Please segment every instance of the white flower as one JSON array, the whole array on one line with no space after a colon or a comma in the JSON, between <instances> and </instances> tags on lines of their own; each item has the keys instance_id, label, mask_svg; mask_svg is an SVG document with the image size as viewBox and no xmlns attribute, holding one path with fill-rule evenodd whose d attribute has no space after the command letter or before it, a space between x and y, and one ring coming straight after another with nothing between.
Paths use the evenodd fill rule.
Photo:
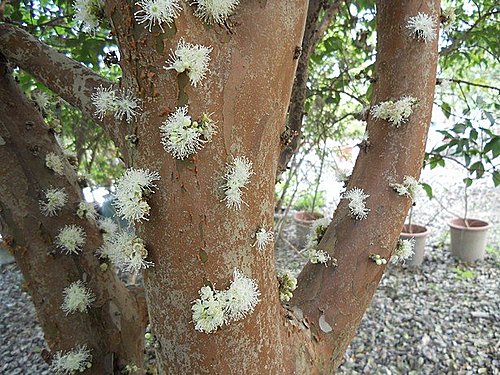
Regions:
<instances>
[{"instance_id":1,"label":"white flower","mask_svg":"<svg viewBox=\"0 0 500 375\"><path fill-rule=\"evenodd\" d=\"M77 312L87 312L88 309L91 303L95 301L95 297L92 291L88 288L85 285L81 280L77 280L79 281L74 282L67 287L63 290L64 300L61 309L67 314Z\"/></svg>"},{"instance_id":2,"label":"white flower","mask_svg":"<svg viewBox=\"0 0 500 375\"><path fill-rule=\"evenodd\" d=\"M95 114L99 119L103 120L105 115L116 110L116 104L117 96L115 91L112 86L105 88L104 89L102 85L97 88L95 92L91 94L91 100L94 106L96 107Z\"/></svg>"},{"instance_id":3,"label":"white flower","mask_svg":"<svg viewBox=\"0 0 500 375\"><path fill-rule=\"evenodd\" d=\"M187 43L181 38L178 43L176 50L171 55L167 62L168 66L164 66L164 69L168 70L173 69L179 73L186 72L193 86L196 87L205 76L207 71L210 60L210 56L209 55L213 48L200 45Z\"/></svg>"},{"instance_id":4,"label":"white flower","mask_svg":"<svg viewBox=\"0 0 500 375\"><path fill-rule=\"evenodd\" d=\"M409 96L404 96L395 102L391 100L380 103L372 107L371 112L372 116L377 119L385 120L389 122L397 128L407 121L413 111L413 107L417 104L417 99Z\"/></svg>"},{"instance_id":5,"label":"white flower","mask_svg":"<svg viewBox=\"0 0 500 375\"><path fill-rule=\"evenodd\" d=\"M391 263L395 264L402 263L412 257L414 253L415 238L405 240L399 239L396 249L393 256L391 258Z\"/></svg>"},{"instance_id":6,"label":"white flower","mask_svg":"<svg viewBox=\"0 0 500 375\"><path fill-rule=\"evenodd\" d=\"M82 227L78 226L71 224L73 225L66 225L64 228L60 230L55 242L60 249L67 254L78 254L82 249L85 243L86 235Z\"/></svg>"},{"instance_id":7,"label":"white flower","mask_svg":"<svg viewBox=\"0 0 500 375\"><path fill-rule=\"evenodd\" d=\"M113 203L119 216L132 223L136 221L147 220L150 208L149 204L143 199L145 195L151 194L156 186L152 182L160 179L160 175L156 172L152 172L148 170L129 168L124 174L116 183L116 187L115 198Z\"/></svg>"},{"instance_id":8,"label":"white flower","mask_svg":"<svg viewBox=\"0 0 500 375\"><path fill-rule=\"evenodd\" d=\"M308 250L307 255L310 262L314 264L318 264L318 263L327 265L331 258L329 254L323 250L321 250L312 248Z\"/></svg>"},{"instance_id":9,"label":"white flower","mask_svg":"<svg viewBox=\"0 0 500 375\"><path fill-rule=\"evenodd\" d=\"M211 119L209 115L203 114L200 121L192 121L191 116L188 115L188 106L177 108L175 112L171 113L165 122L160 126L161 142L167 152L178 159L183 159L195 153L203 147L204 143L211 141L212 137L216 130L215 122Z\"/></svg>"},{"instance_id":10,"label":"white flower","mask_svg":"<svg viewBox=\"0 0 500 375\"><path fill-rule=\"evenodd\" d=\"M170 27L176 17L178 16L179 12L182 8L178 0L141 0L135 3L135 4L142 8L134 13L135 20L140 24L147 23L146 28L147 26L150 33L152 31L152 27L158 24L163 33L164 32L163 23Z\"/></svg>"},{"instance_id":11,"label":"white flower","mask_svg":"<svg viewBox=\"0 0 500 375\"><path fill-rule=\"evenodd\" d=\"M207 286L203 286L199 292L200 298L193 301L192 312L193 321L195 324L195 329L200 332L211 333L215 331L226 322L226 319L224 311L224 305L221 299L221 292L215 291Z\"/></svg>"},{"instance_id":12,"label":"white flower","mask_svg":"<svg viewBox=\"0 0 500 375\"><path fill-rule=\"evenodd\" d=\"M256 240L252 246L253 247L257 247L258 250L261 251L269 244L274 241L274 233L272 229L266 230L264 226L262 226L261 229L256 232L254 236Z\"/></svg>"},{"instance_id":13,"label":"white flower","mask_svg":"<svg viewBox=\"0 0 500 375\"><path fill-rule=\"evenodd\" d=\"M235 269L233 273L233 280L228 290L224 291L222 297L224 301L224 309L229 321L237 321L243 319L248 313L252 312L259 301L260 292L256 283L255 280L248 278L237 269Z\"/></svg>"},{"instance_id":14,"label":"white flower","mask_svg":"<svg viewBox=\"0 0 500 375\"><path fill-rule=\"evenodd\" d=\"M39 201L40 209L43 215L52 217L58 214L58 213L64 206L67 202L67 195L64 190L64 188L47 188L44 192L45 199Z\"/></svg>"},{"instance_id":15,"label":"white flower","mask_svg":"<svg viewBox=\"0 0 500 375\"><path fill-rule=\"evenodd\" d=\"M449 29L456 21L456 15L455 11L456 11L455 7L451 7L444 8L441 15L442 17L442 21L445 30Z\"/></svg>"},{"instance_id":16,"label":"white flower","mask_svg":"<svg viewBox=\"0 0 500 375\"><path fill-rule=\"evenodd\" d=\"M154 265L154 263L146 260L148 253L143 240L136 236L125 231L119 231L105 238L105 242L99 251L100 255L106 257L114 264L116 268L124 272L129 272L137 274L141 270Z\"/></svg>"},{"instance_id":17,"label":"white flower","mask_svg":"<svg viewBox=\"0 0 500 375\"><path fill-rule=\"evenodd\" d=\"M94 34L97 30L100 24L100 20L104 15L104 0L75 0L73 7L75 12L74 19L76 23L81 23L84 31Z\"/></svg>"},{"instance_id":18,"label":"white flower","mask_svg":"<svg viewBox=\"0 0 500 375\"><path fill-rule=\"evenodd\" d=\"M50 169L56 173L60 175L64 175L64 166L62 158L58 155L52 152L46 154L45 163L46 167Z\"/></svg>"},{"instance_id":19,"label":"white flower","mask_svg":"<svg viewBox=\"0 0 500 375\"><path fill-rule=\"evenodd\" d=\"M224 176L225 184L224 182L223 188L225 195L224 201L226 201L226 207L238 210L241 209L241 204L245 203L242 199L242 188L244 188L249 181L250 177L254 173L252 167L252 162L244 156L234 158L232 164L226 164L226 172Z\"/></svg>"},{"instance_id":20,"label":"white flower","mask_svg":"<svg viewBox=\"0 0 500 375\"><path fill-rule=\"evenodd\" d=\"M95 222L98 216L98 214L95 208L94 203L86 202L80 202L76 213L78 217L82 219L85 218L90 221Z\"/></svg>"},{"instance_id":21,"label":"white flower","mask_svg":"<svg viewBox=\"0 0 500 375\"><path fill-rule=\"evenodd\" d=\"M356 187L355 187L343 194L342 198L350 200L348 205L350 212L351 216L357 220L362 220L367 218L370 209L366 207L366 203L365 201L370 195L365 194L364 190Z\"/></svg>"},{"instance_id":22,"label":"white flower","mask_svg":"<svg viewBox=\"0 0 500 375\"><path fill-rule=\"evenodd\" d=\"M419 183L414 177L410 176L404 176L402 184L393 183L389 185L401 196L407 196L411 198L413 203L414 202L419 193L420 187Z\"/></svg>"},{"instance_id":23,"label":"white flower","mask_svg":"<svg viewBox=\"0 0 500 375\"><path fill-rule=\"evenodd\" d=\"M31 93L31 96L33 100L41 112L46 112L49 106L51 99L49 95L45 92L41 91L35 91Z\"/></svg>"},{"instance_id":24,"label":"white flower","mask_svg":"<svg viewBox=\"0 0 500 375\"><path fill-rule=\"evenodd\" d=\"M139 115L141 109L140 106L140 99L136 98L132 91L128 90L122 90L115 100L115 118L121 121L125 117L126 122L129 123L136 117Z\"/></svg>"},{"instance_id":25,"label":"white flower","mask_svg":"<svg viewBox=\"0 0 500 375\"><path fill-rule=\"evenodd\" d=\"M84 344L83 346L79 346L74 349L64 353L65 352L60 351L56 352L52 360L51 367L52 371L57 374L68 375L72 375L78 372L82 372L86 370L91 367L92 357L89 351Z\"/></svg>"},{"instance_id":26,"label":"white flower","mask_svg":"<svg viewBox=\"0 0 500 375\"><path fill-rule=\"evenodd\" d=\"M192 3L196 5L195 15L199 17L203 21L209 24L218 23L223 23L229 16L233 14L234 10L239 3L239 0L194 0Z\"/></svg>"},{"instance_id":27,"label":"white flower","mask_svg":"<svg viewBox=\"0 0 500 375\"><path fill-rule=\"evenodd\" d=\"M103 237L106 239L113 235L117 232L119 228L117 223L111 218L100 218L98 221L98 228L104 233Z\"/></svg>"},{"instance_id":28,"label":"white flower","mask_svg":"<svg viewBox=\"0 0 500 375\"><path fill-rule=\"evenodd\" d=\"M279 286L280 300L286 302L290 301L293 296L293 292L297 287L297 279L288 271L278 276Z\"/></svg>"},{"instance_id":29,"label":"white flower","mask_svg":"<svg viewBox=\"0 0 500 375\"><path fill-rule=\"evenodd\" d=\"M416 16L410 17L408 21L406 26L411 32L414 38L422 40L427 43L437 38L436 25L436 21L435 17L429 15L421 12L419 12Z\"/></svg>"},{"instance_id":30,"label":"white flower","mask_svg":"<svg viewBox=\"0 0 500 375\"><path fill-rule=\"evenodd\" d=\"M384 258L383 258L378 254L372 254L368 257L378 265L383 265L387 264L387 260Z\"/></svg>"}]
</instances>

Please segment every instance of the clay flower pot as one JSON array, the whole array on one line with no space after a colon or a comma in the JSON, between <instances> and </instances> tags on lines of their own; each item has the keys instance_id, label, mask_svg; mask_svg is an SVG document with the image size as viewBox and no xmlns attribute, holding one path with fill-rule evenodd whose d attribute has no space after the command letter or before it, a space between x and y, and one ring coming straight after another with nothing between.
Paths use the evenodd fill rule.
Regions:
<instances>
[{"instance_id":1,"label":"clay flower pot","mask_svg":"<svg viewBox=\"0 0 500 375\"><path fill-rule=\"evenodd\" d=\"M476 219L467 219L467 226L463 218L457 218L449 221L448 224L450 228L451 240L451 251L454 257L466 262L472 262L484 259L487 240L488 230L493 226L488 222Z\"/></svg>"},{"instance_id":2,"label":"clay flower pot","mask_svg":"<svg viewBox=\"0 0 500 375\"><path fill-rule=\"evenodd\" d=\"M320 213L316 212L304 211L298 211L294 213L293 217L295 224L295 233L297 242L300 249L304 248L306 244L308 235L313 222L318 219L319 219L325 216Z\"/></svg>"},{"instance_id":3,"label":"clay flower pot","mask_svg":"<svg viewBox=\"0 0 500 375\"><path fill-rule=\"evenodd\" d=\"M426 227L414 224L411 225L411 231L409 226L407 224L403 226L403 230L400 236L401 240L406 240L414 238L415 242L414 247L414 253L412 257L406 261L406 264L410 266L420 266L423 262L426 240L429 233L428 229Z\"/></svg>"}]
</instances>

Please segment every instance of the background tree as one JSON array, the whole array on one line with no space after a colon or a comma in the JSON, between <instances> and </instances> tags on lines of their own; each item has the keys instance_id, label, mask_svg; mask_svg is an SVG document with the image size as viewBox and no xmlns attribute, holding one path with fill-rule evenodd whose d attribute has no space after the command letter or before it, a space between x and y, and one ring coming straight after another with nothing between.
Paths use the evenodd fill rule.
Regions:
<instances>
[{"instance_id":1,"label":"background tree","mask_svg":"<svg viewBox=\"0 0 500 375\"><path fill-rule=\"evenodd\" d=\"M91 99L99 87L109 87L111 82L38 41L35 37L8 22L0 25L0 50L8 62L21 68L103 127L105 133L117 146L127 167L148 168L161 174L157 191L148 199L151 209L148 222L136 228L154 265L145 272L145 291L160 373L230 373L234 372L257 373L328 373L338 365L384 270L369 257L374 254L386 259L390 258L411 200L397 195L389 185L408 175L418 178L430 116L436 78L439 3L379 1L377 11L377 63L373 83L372 106L409 95L419 101L405 125L392 128L387 121L368 116L369 141L358 159L347 188L361 187L368 195L369 218L359 221L352 218L347 200L343 200L319 246L337 260L328 267L310 263L301 274L297 291L286 309L280 304L272 246L256 251L254 234L262 227L270 228L274 206L274 181L283 147L284 124L306 16L306 1L246 2L237 6L230 19L215 25L206 25L194 14L203 6L182 4L183 10L164 34L155 25L151 33L133 20L135 8L130 2L106 1L104 12L120 51L121 80L118 86L141 99L141 114L131 123L107 115L101 120ZM48 300L54 312L62 301L62 291L72 279L91 275L97 300L109 301L104 285L122 288L111 270L102 270L92 253L99 246L95 227L75 217L76 205L81 198L69 165L64 178L53 175L45 166L45 155L51 151L61 155L51 132L15 86L3 61L1 110L3 115L1 160L12 168L2 170L2 233L10 233L13 248L19 263L45 265L39 269L20 266L26 276L31 272L41 285L29 285L41 321L50 319L44 307ZM195 331L191 307L203 285L221 290L229 287L235 267L257 283L261 300L245 319L225 325L211 334ZM207 114L217 123L217 134L195 155L181 161L171 157L160 144L159 127L177 107L189 105L189 114L196 120ZM111 328L104 333L83 335L81 329L64 342L62 332L48 342L52 349L67 349L78 344L88 344L94 356L89 372L100 373L114 361L119 365L141 362L137 351L121 351L110 345ZM188 74L162 69L180 40L212 47L209 73L198 86L190 85ZM250 177L241 210L229 210L223 202L225 165L241 155L250 158L255 173ZM139 305L135 321L118 323L109 316L127 316L132 302L108 304L97 303L90 308L89 332L112 321L116 330L142 330ZM76 222L85 227L89 240L79 256L46 253L63 225ZM43 191L52 185L68 188L72 205L55 218L41 216L37 204ZM434 37L425 42L405 26L419 11L434 16ZM31 19L40 19L43 2L23 8L16 1L7 15L35 34L44 31L21 21L28 8ZM53 23L53 44L60 40L58 27L67 29L63 7L54 7L54 16L39 23ZM313 22L331 19L337 5L332 3L331 8L321 5ZM98 39L75 33L75 43L85 44ZM62 280L42 277L51 268ZM24 106L31 120L12 110ZM61 315L56 322L72 319ZM85 63L87 57L72 56ZM72 268L63 272L66 261ZM20 189L24 180L29 189Z\"/></svg>"}]
</instances>

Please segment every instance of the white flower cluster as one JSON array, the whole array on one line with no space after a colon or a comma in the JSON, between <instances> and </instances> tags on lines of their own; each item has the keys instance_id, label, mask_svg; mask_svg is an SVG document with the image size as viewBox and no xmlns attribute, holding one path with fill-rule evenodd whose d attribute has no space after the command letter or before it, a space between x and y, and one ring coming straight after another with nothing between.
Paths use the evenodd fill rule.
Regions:
<instances>
[{"instance_id":1,"label":"white flower cluster","mask_svg":"<svg viewBox=\"0 0 500 375\"><path fill-rule=\"evenodd\" d=\"M50 169L55 172L55 173L60 175L64 175L64 166L62 158L58 155L52 152L46 154L45 163L46 167Z\"/></svg>"},{"instance_id":2,"label":"white flower cluster","mask_svg":"<svg viewBox=\"0 0 500 375\"><path fill-rule=\"evenodd\" d=\"M413 203L420 192L420 186L418 182L414 177L410 176L404 176L402 184L395 183L391 183L390 186L401 196L407 196L411 198Z\"/></svg>"},{"instance_id":3,"label":"white flower cluster","mask_svg":"<svg viewBox=\"0 0 500 375\"><path fill-rule=\"evenodd\" d=\"M113 235L117 232L119 228L117 223L111 218L100 218L97 223L99 229L103 232L103 236L105 240Z\"/></svg>"},{"instance_id":4,"label":"white flower cluster","mask_svg":"<svg viewBox=\"0 0 500 375\"><path fill-rule=\"evenodd\" d=\"M104 0L75 0L73 7L75 12L74 19L77 23L81 24L84 31L94 34L97 30L99 26L101 20L104 16Z\"/></svg>"},{"instance_id":5,"label":"white flower cluster","mask_svg":"<svg viewBox=\"0 0 500 375\"><path fill-rule=\"evenodd\" d=\"M164 31L162 23L165 23L169 28L177 16L182 8L180 4L179 0L140 0L134 4L142 8L134 13L135 20L140 24L147 23L146 26L151 33L152 27L158 24L163 33Z\"/></svg>"},{"instance_id":6,"label":"white flower cluster","mask_svg":"<svg viewBox=\"0 0 500 375\"><path fill-rule=\"evenodd\" d=\"M367 218L370 209L366 207L366 203L365 200L370 196L363 191L365 190L355 187L348 191L343 194L342 198L349 200L348 209L349 207L351 217L357 220L362 220Z\"/></svg>"},{"instance_id":7,"label":"white flower cluster","mask_svg":"<svg viewBox=\"0 0 500 375\"><path fill-rule=\"evenodd\" d=\"M242 203L246 204L242 199L243 189L249 181L250 177L254 174L252 167L252 162L244 156L234 158L232 164L226 164L226 172L224 176L225 182L223 186L225 197L223 200L226 202L226 207L240 211Z\"/></svg>"},{"instance_id":8,"label":"white flower cluster","mask_svg":"<svg viewBox=\"0 0 500 375\"><path fill-rule=\"evenodd\" d=\"M150 208L149 204L145 201L144 197L150 194L156 186L152 182L161 178L157 172L153 172L148 170L129 168L124 174L116 183L116 187L115 198L113 203L119 216L131 223L142 220L146 220L149 214Z\"/></svg>"},{"instance_id":9,"label":"white flower cluster","mask_svg":"<svg viewBox=\"0 0 500 375\"><path fill-rule=\"evenodd\" d=\"M41 112L45 112L48 110L51 100L50 96L45 92L37 90L31 93L31 95L32 99L38 108Z\"/></svg>"},{"instance_id":10,"label":"white flower cluster","mask_svg":"<svg viewBox=\"0 0 500 375\"><path fill-rule=\"evenodd\" d=\"M78 217L82 219L85 218L90 221L94 222L97 220L98 214L94 205L94 203L81 201L79 204L76 213Z\"/></svg>"},{"instance_id":11,"label":"white flower cluster","mask_svg":"<svg viewBox=\"0 0 500 375\"><path fill-rule=\"evenodd\" d=\"M118 92L110 86L106 88L99 86L95 92L91 94L91 100L94 106L96 107L95 114L97 116L102 120L104 116L110 113L114 113L114 118L121 121L125 118L126 122L129 123L139 115L141 109L140 106L140 100L129 90L122 90Z\"/></svg>"},{"instance_id":12,"label":"white flower cluster","mask_svg":"<svg viewBox=\"0 0 500 375\"><path fill-rule=\"evenodd\" d=\"M72 225L67 225L59 231L55 241L57 247L67 254L78 254L82 249L85 243L86 239L86 235L84 230L82 227L71 224Z\"/></svg>"},{"instance_id":13,"label":"white flower cluster","mask_svg":"<svg viewBox=\"0 0 500 375\"><path fill-rule=\"evenodd\" d=\"M425 43L430 42L437 38L436 23L436 18L425 13L419 12L416 16L410 17L407 23L406 27L410 30L413 37L417 39L423 40Z\"/></svg>"},{"instance_id":14,"label":"white flower cluster","mask_svg":"<svg viewBox=\"0 0 500 375\"><path fill-rule=\"evenodd\" d=\"M404 240L400 239L399 238L396 249L391 259L391 263L395 264L402 263L412 257L414 253L414 248L415 240L416 239L413 238Z\"/></svg>"},{"instance_id":15,"label":"white flower cluster","mask_svg":"<svg viewBox=\"0 0 500 375\"><path fill-rule=\"evenodd\" d=\"M371 254L369 257L370 259L378 265L383 265L387 264L387 260L379 255L380 254Z\"/></svg>"},{"instance_id":16,"label":"white flower cluster","mask_svg":"<svg viewBox=\"0 0 500 375\"><path fill-rule=\"evenodd\" d=\"M179 73L185 72L189 78L192 86L197 87L197 86L205 76L208 70L208 66L210 61L210 53L213 49L202 45L187 43L181 38L178 43L176 50L172 52L170 58L165 62L169 65L164 67L164 69L169 70L173 69Z\"/></svg>"},{"instance_id":17,"label":"white flower cluster","mask_svg":"<svg viewBox=\"0 0 500 375\"><path fill-rule=\"evenodd\" d=\"M52 371L56 374L67 375L73 375L78 372L82 372L86 370L91 367L92 363L92 356L90 352L84 344L83 346L79 346L72 350L65 352L60 351L56 352L52 360L51 367Z\"/></svg>"},{"instance_id":18,"label":"white flower cluster","mask_svg":"<svg viewBox=\"0 0 500 375\"><path fill-rule=\"evenodd\" d=\"M453 26L455 24L456 20L456 11L455 7L451 7L444 8L441 15L442 17L442 22L444 26L444 29L447 30Z\"/></svg>"},{"instance_id":19,"label":"white flower cluster","mask_svg":"<svg viewBox=\"0 0 500 375\"><path fill-rule=\"evenodd\" d=\"M326 251L318 249L318 245L326 232L331 220L327 218L322 218L313 222L309 234L308 233L306 248L307 252L307 256L310 262L314 264L324 264L326 267L331 259L330 255Z\"/></svg>"},{"instance_id":20,"label":"white flower cluster","mask_svg":"<svg viewBox=\"0 0 500 375\"><path fill-rule=\"evenodd\" d=\"M188 115L188 107L184 106L176 109L166 120L160 127L161 141L165 150L171 154L176 159L183 159L195 153L202 148L204 144L211 141L216 131L215 121L211 120L209 115L203 114L200 121L192 121L191 116Z\"/></svg>"},{"instance_id":21,"label":"white flower cluster","mask_svg":"<svg viewBox=\"0 0 500 375\"><path fill-rule=\"evenodd\" d=\"M79 281L74 282L64 289L63 293L64 297L64 300L61 308L67 315L71 313L77 312L81 312L83 313L87 311L91 303L95 301L95 297L92 291L88 288L85 285L81 280L77 280Z\"/></svg>"},{"instance_id":22,"label":"white flower cluster","mask_svg":"<svg viewBox=\"0 0 500 375\"><path fill-rule=\"evenodd\" d=\"M209 24L218 23L222 23L227 20L228 17L232 15L236 7L239 3L239 0L194 0L192 3L196 5L195 15L205 22Z\"/></svg>"},{"instance_id":23,"label":"white flower cluster","mask_svg":"<svg viewBox=\"0 0 500 375\"><path fill-rule=\"evenodd\" d=\"M389 100L378 104L372 107L370 112L374 118L389 121L394 127L398 128L404 123L405 123L413 112L413 108L417 103L417 99L413 97L409 96L403 96L402 98L396 101Z\"/></svg>"},{"instance_id":24,"label":"white flower cluster","mask_svg":"<svg viewBox=\"0 0 500 375\"><path fill-rule=\"evenodd\" d=\"M148 253L143 240L131 233L124 231L116 231L112 233L106 233L103 244L99 251L101 257L108 258L115 266L118 270L125 272L138 273L142 270L154 265L152 262L146 260Z\"/></svg>"},{"instance_id":25,"label":"white flower cluster","mask_svg":"<svg viewBox=\"0 0 500 375\"><path fill-rule=\"evenodd\" d=\"M280 300L284 302L288 302L293 296L293 292L297 287L297 279L288 271L278 276L279 284L279 288Z\"/></svg>"},{"instance_id":26,"label":"white flower cluster","mask_svg":"<svg viewBox=\"0 0 500 375\"><path fill-rule=\"evenodd\" d=\"M203 332L210 333L215 331L224 324L228 324L233 321L238 321L244 318L253 311L259 300L260 293L255 280L248 278L236 268L233 273L233 280L229 288L221 291L215 290L207 286L201 288L199 292L200 298L193 301L192 312L196 330Z\"/></svg>"},{"instance_id":27,"label":"white flower cluster","mask_svg":"<svg viewBox=\"0 0 500 375\"><path fill-rule=\"evenodd\" d=\"M267 231L263 225L254 235L256 240L255 241L251 247L255 247L260 251L264 250L266 246L274 241L274 232L271 227L268 231Z\"/></svg>"},{"instance_id":28,"label":"white flower cluster","mask_svg":"<svg viewBox=\"0 0 500 375\"><path fill-rule=\"evenodd\" d=\"M51 217L57 215L60 210L64 207L67 202L68 197L65 192L64 188L49 188L44 191L44 199L40 200L39 203L40 209L43 215Z\"/></svg>"}]
</instances>

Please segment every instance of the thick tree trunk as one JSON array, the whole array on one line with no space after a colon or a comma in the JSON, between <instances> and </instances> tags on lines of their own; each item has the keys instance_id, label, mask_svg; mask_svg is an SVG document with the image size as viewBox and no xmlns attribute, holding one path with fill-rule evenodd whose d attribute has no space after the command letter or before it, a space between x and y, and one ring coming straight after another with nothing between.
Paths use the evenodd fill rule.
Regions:
<instances>
[{"instance_id":1,"label":"thick tree trunk","mask_svg":"<svg viewBox=\"0 0 500 375\"><path fill-rule=\"evenodd\" d=\"M45 155L52 151L62 156L62 151L44 124L40 114L24 96L3 63L0 68L0 135L1 139L0 154L0 214L4 238L8 243L23 274L34 304L48 344L51 350L67 350L84 343L92 350L93 366L87 374L113 374L114 361L122 365L133 363L142 367L144 330L146 322L145 299L136 291L127 290L112 270L102 271L95 254L102 241L102 237L96 225L76 217L77 204L83 199L72 167L66 161L65 166L66 177L57 175L45 167ZM67 315L62 311L63 289L78 280L86 280L96 297L88 313L75 313ZM54 239L60 229L67 224L76 224L84 227L87 237L83 253L75 256L61 254L54 246ZM42 197L42 190L50 187L63 187L68 195L68 203L57 217L44 217L40 211L38 200Z\"/></svg>"}]
</instances>

